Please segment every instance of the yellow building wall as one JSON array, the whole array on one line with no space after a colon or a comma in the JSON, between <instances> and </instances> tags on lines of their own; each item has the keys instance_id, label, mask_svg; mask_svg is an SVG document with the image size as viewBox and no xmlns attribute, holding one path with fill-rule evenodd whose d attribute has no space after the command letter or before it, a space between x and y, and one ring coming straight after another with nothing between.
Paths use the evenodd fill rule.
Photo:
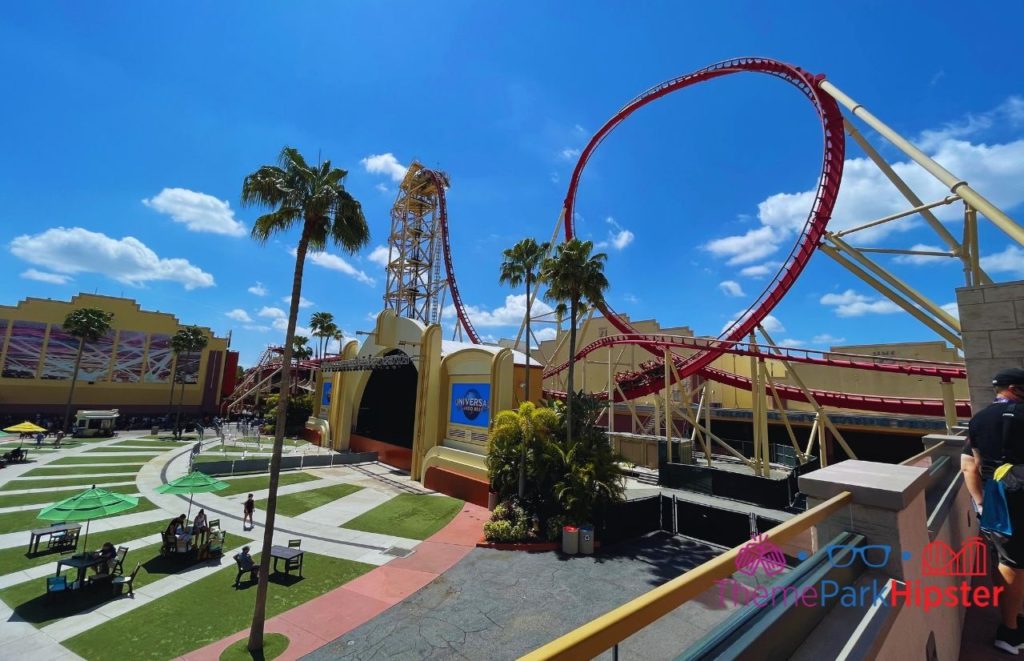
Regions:
<instances>
[{"instance_id":1,"label":"yellow building wall","mask_svg":"<svg viewBox=\"0 0 1024 661\"><path fill-rule=\"evenodd\" d=\"M112 333L92 355L95 359L82 366L74 397L73 409L119 406L165 409L171 401L170 378L178 363L172 352L167 356L161 348L163 339L174 335L183 325L173 314L143 310L134 300L90 294L79 294L68 301L28 298L13 306L0 306L0 376L0 410L32 408L51 410L66 403L74 361L74 349L67 340L61 341L61 325L69 313L79 308L96 308L113 313ZM226 359L227 339L215 337L209 328L201 328L209 343L200 356L196 382L184 384L184 406L197 407L202 404L203 386L207 383L210 351L220 351ZM218 405L225 361L222 357L216 376ZM40 351L33 370L28 357L33 346ZM39 338L31 337L24 330L35 325ZM181 385L176 383L174 399L175 406L181 393ZM107 349L109 344L108 362L104 365L100 359ZM14 374L29 373L30 378L14 378Z\"/></svg>"}]
</instances>

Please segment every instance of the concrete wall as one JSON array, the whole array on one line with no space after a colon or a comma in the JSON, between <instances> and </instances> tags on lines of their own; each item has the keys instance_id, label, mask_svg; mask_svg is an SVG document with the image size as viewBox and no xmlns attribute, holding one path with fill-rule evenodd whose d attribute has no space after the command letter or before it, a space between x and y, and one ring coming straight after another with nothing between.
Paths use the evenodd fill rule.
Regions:
<instances>
[{"instance_id":1,"label":"concrete wall","mask_svg":"<svg viewBox=\"0 0 1024 661\"><path fill-rule=\"evenodd\" d=\"M993 398L991 378L998 370L1010 367L1024 367L1024 281L957 289L957 300L964 343L964 351L972 409L977 411L989 404Z\"/></svg>"}]
</instances>

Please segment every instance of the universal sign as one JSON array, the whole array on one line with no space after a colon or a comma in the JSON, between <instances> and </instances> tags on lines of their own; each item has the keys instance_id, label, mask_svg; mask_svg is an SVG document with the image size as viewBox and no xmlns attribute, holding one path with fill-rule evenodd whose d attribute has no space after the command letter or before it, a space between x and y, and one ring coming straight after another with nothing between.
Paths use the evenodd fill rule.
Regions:
<instances>
[{"instance_id":1,"label":"universal sign","mask_svg":"<svg viewBox=\"0 0 1024 661\"><path fill-rule=\"evenodd\" d=\"M490 394L490 384L478 383L452 383L451 395L450 423L482 427L486 428L489 424Z\"/></svg>"}]
</instances>

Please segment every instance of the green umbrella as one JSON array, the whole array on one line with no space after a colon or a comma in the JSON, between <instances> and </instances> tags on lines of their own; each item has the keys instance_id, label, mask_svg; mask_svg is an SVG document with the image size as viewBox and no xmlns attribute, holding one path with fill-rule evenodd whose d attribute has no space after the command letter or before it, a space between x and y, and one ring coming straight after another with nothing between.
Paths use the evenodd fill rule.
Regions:
<instances>
[{"instance_id":1,"label":"green umbrella","mask_svg":"<svg viewBox=\"0 0 1024 661\"><path fill-rule=\"evenodd\" d=\"M73 496L43 509L37 517L42 520L58 522L75 521L87 521L86 533L83 548L87 548L87 543L89 524L91 520L113 515L135 508L138 504L137 497L110 492L104 489L93 487Z\"/></svg>"},{"instance_id":2,"label":"green umbrella","mask_svg":"<svg viewBox=\"0 0 1024 661\"><path fill-rule=\"evenodd\" d=\"M191 509L193 494L219 491L231 486L227 483L216 479L196 470L189 474L161 485L156 488L157 493L176 494L190 494L187 519Z\"/></svg>"}]
</instances>

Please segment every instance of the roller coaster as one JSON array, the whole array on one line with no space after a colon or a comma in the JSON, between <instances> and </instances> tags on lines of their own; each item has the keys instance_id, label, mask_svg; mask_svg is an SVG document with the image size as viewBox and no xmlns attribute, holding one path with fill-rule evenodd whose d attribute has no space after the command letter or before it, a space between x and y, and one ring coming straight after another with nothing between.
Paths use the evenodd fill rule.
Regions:
<instances>
[{"instance_id":1,"label":"roller coaster","mask_svg":"<svg viewBox=\"0 0 1024 661\"><path fill-rule=\"evenodd\" d=\"M952 417L971 414L966 400L952 401L951 380L967 378L963 364L907 360L814 351L776 346L761 325L797 281L816 249L820 249L956 347L962 348L959 324L953 316L884 270L840 237L863 229L919 214L950 248L949 256L962 259L968 286L992 282L980 267L976 220L978 212L1018 242L1024 245L1024 230L982 196L887 126L820 75L769 58L739 58L720 62L651 87L625 104L590 139L575 165L557 224L567 241L575 235L574 221L577 192L588 162L607 137L638 110L673 93L725 76L746 72L771 76L796 88L814 108L822 129L821 172L809 213L796 242L774 277L748 308L715 339L642 334L604 300L590 302L620 333L581 347L574 356L578 360L595 351L618 345L637 345L653 355L639 370L616 374L609 390L593 395L619 403L659 392L692 376L763 394L764 384L755 371L751 378L714 368L710 364L724 354L748 356L757 361L768 360L853 369L935 377L943 384L943 399L886 397L770 384L779 399L873 412ZM393 209L385 306L426 323L439 323L445 297L450 294L457 322L455 333L477 344L482 343L459 292L452 255L446 197L448 175L413 162L403 180ZM911 204L911 209L840 232L829 232L828 225L840 191L848 133ZM840 110L841 105L951 189L949 197L925 205ZM930 209L959 200L965 205L964 241L958 242L934 216ZM271 354L246 380L249 385L267 381L267 369L280 368ZM566 370L568 361L544 368L546 381ZM547 397L566 398L565 390L545 388ZM445 272L442 280L438 266L442 259ZM754 341L759 332L765 341Z\"/></svg>"}]
</instances>

